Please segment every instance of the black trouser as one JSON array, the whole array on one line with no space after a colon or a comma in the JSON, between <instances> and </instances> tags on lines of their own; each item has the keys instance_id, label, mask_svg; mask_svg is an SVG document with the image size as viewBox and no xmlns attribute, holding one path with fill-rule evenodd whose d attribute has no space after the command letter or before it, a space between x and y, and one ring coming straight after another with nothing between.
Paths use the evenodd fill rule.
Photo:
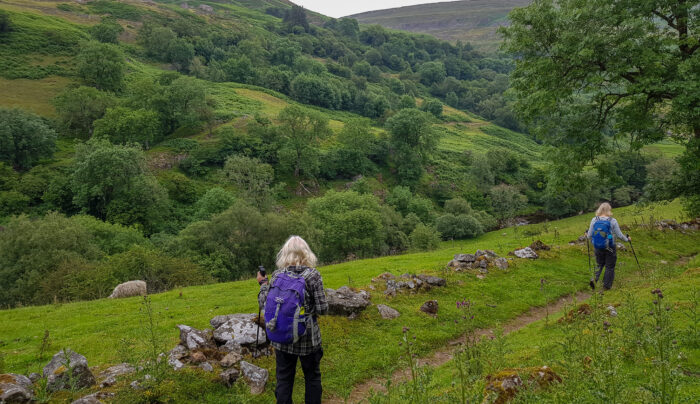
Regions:
<instances>
[{"instance_id":1,"label":"black trouser","mask_svg":"<svg viewBox=\"0 0 700 404\"><path fill-rule=\"evenodd\" d=\"M596 249L595 250L595 255L598 269L595 274L595 281L597 282L604 267L605 269L605 273L603 279L603 287L607 290L612 288L615 275L615 268L617 257L615 248L606 249L608 248Z\"/></svg>"},{"instance_id":2,"label":"black trouser","mask_svg":"<svg viewBox=\"0 0 700 404\"><path fill-rule=\"evenodd\" d=\"M276 360L276 377L277 383L275 393L278 404L292 404L292 394L296 371L297 358L300 360L305 380L305 404L321 404L322 388L321 381L320 362L324 351L320 349L311 354L303 356L295 355L275 350Z\"/></svg>"}]
</instances>

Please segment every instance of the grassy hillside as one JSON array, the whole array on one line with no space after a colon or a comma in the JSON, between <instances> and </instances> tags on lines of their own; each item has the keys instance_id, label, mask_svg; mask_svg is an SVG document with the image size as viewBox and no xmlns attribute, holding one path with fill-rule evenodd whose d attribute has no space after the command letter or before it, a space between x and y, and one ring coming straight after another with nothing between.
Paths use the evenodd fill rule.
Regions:
<instances>
[{"instance_id":1,"label":"grassy hillside","mask_svg":"<svg viewBox=\"0 0 700 404\"><path fill-rule=\"evenodd\" d=\"M496 32L498 27L507 24L507 15L513 8L527 6L531 0L499 0L495 1L481 0L463 0L402 7L357 14L350 16L365 24L378 24L387 28L396 29L419 33L425 33L452 42L460 41L469 42L480 49L497 50L500 39Z\"/></svg>"},{"instance_id":2,"label":"grassy hillside","mask_svg":"<svg viewBox=\"0 0 700 404\"><path fill-rule=\"evenodd\" d=\"M445 242L435 251L356 261L321 268L325 286L335 288L345 285L366 289L373 277L381 273L432 273L446 278L449 286L415 294L402 294L392 299L385 298L381 292L372 293L373 304L386 303L402 313L398 320L383 321L372 306L354 320L338 317L323 317L321 321L325 344L325 356L322 366L325 397L343 397L349 395L356 383L370 378L383 376L404 366L400 358L404 349L398 345L404 325L418 337L413 348L418 355L425 356L465 332L464 324L452 321L461 315L454 302L469 299L474 301L475 324L480 328L493 327L547 301L587 288L588 272L585 246L568 246L568 240L576 238L588 224L588 215L559 221L500 230L469 241ZM66 345L86 355L91 364L101 367L120 361L138 361L148 349L145 309L139 298L129 298L43 306L0 311L0 322L11 325L0 330L1 349L6 370L20 372L36 371L46 360L45 355ZM174 345L178 337L175 325L182 324L205 328L215 315L237 312L254 312L257 286L253 280L185 288L151 296L158 349L165 350ZM630 225L641 264L646 268L657 268L661 259L670 262L698 253L698 233L664 232L637 226L661 218L681 219L678 202L641 209L631 207L615 211L622 224ZM481 280L472 273L454 273L443 271L444 266L454 254L488 248L502 255L516 247L528 244L536 238L556 247L537 260L515 260L507 271L494 270ZM193 371L168 376L160 390L155 389L161 398L182 401L205 390L204 402L217 402L234 393L208 381L209 377ZM630 250L620 253L616 285L621 285L637 271ZM434 319L420 313L417 308L428 299L437 299L440 305L439 317ZM272 370L274 364L269 358L254 361ZM262 400L257 397L256 402L273 400L269 386ZM540 289L540 279L546 279L548 287L546 296ZM120 394L129 394L120 388L121 384L115 389ZM47 331L49 337L44 345L42 339ZM236 399L245 400L245 394Z\"/></svg>"}]
</instances>

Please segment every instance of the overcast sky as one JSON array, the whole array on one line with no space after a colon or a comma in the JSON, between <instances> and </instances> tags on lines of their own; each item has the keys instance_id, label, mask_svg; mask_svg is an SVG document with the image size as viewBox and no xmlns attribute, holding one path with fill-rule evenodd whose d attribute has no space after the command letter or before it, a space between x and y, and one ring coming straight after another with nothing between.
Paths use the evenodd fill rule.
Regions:
<instances>
[{"instance_id":1,"label":"overcast sky","mask_svg":"<svg viewBox=\"0 0 700 404\"><path fill-rule=\"evenodd\" d=\"M378 10L397 7L419 4L442 2L447 0L291 0L294 2L310 10L318 12L322 14L336 18L372 10Z\"/></svg>"}]
</instances>

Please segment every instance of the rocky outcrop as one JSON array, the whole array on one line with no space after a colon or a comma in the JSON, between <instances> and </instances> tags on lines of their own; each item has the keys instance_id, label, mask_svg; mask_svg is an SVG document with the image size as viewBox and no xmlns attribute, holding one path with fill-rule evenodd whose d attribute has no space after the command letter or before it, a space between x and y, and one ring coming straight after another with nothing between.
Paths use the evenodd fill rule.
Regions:
<instances>
[{"instance_id":1,"label":"rocky outcrop","mask_svg":"<svg viewBox=\"0 0 700 404\"><path fill-rule=\"evenodd\" d=\"M8 373L10 374L0 374L0 403L6 403L10 404L21 403L28 403L34 400L34 395L31 380L23 375Z\"/></svg>"},{"instance_id":2,"label":"rocky outcrop","mask_svg":"<svg viewBox=\"0 0 700 404\"><path fill-rule=\"evenodd\" d=\"M376 306L382 318L387 319L394 319L400 316L400 313L396 310L388 306L381 304L380 304Z\"/></svg>"},{"instance_id":3,"label":"rocky outcrop","mask_svg":"<svg viewBox=\"0 0 700 404\"><path fill-rule=\"evenodd\" d=\"M269 377L269 372L265 369L253 365L245 361L240 361L240 367L241 373L245 381L250 387L251 394L256 395L262 394Z\"/></svg>"},{"instance_id":4,"label":"rocky outcrop","mask_svg":"<svg viewBox=\"0 0 700 404\"><path fill-rule=\"evenodd\" d=\"M238 369L234 368L230 368L225 370L218 375L220 379L227 387L231 387L238 379L240 375L240 371Z\"/></svg>"},{"instance_id":5,"label":"rocky outcrop","mask_svg":"<svg viewBox=\"0 0 700 404\"><path fill-rule=\"evenodd\" d=\"M346 316L355 315L366 309L371 303L369 299L369 295L366 291L362 290L355 292L346 286L344 286L336 290L330 289L326 289L326 295L329 307L329 315L342 315Z\"/></svg>"},{"instance_id":6,"label":"rocky outcrop","mask_svg":"<svg viewBox=\"0 0 700 404\"><path fill-rule=\"evenodd\" d=\"M389 277L383 274L373 279L374 282L378 282L384 280L386 285L385 296L389 297L393 297L399 292L406 291L411 293L423 290L429 290L433 287L442 287L446 286L446 281L442 278L424 274L415 275L406 273L397 278L393 276Z\"/></svg>"},{"instance_id":7,"label":"rocky outcrop","mask_svg":"<svg viewBox=\"0 0 700 404\"><path fill-rule=\"evenodd\" d=\"M506 258L500 257L494 260L494 266L499 269L501 270L505 270L508 269L509 265L508 261Z\"/></svg>"},{"instance_id":8,"label":"rocky outcrop","mask_svg":"<svg viewBox=\"0 0 700 404\"><path fill-rule=\"evenodd\" d=\"M466 271L474 269L483 274L487 274L489 267L495 266L497 261L503 266L502 259L493 250L483 250L479 249L473 254L463 253L454 255L454 258L447 265L447 267L456 271Z\"/></svg>"},{"instance_id":9,"label":"rocky outcrop","mask_svg":"<svg viewBox=\"0 0 700 404\"><path fill-rule=\"evenodd\" d=\"M52 359L43 369L43 375L47 380L47 390L51 392L67 389L80 389L89 387L95 384L96 380L89 368L87 360L85 357L67 348L65 352L62 350L55 354Z\"/></svg>"}]
</instances>

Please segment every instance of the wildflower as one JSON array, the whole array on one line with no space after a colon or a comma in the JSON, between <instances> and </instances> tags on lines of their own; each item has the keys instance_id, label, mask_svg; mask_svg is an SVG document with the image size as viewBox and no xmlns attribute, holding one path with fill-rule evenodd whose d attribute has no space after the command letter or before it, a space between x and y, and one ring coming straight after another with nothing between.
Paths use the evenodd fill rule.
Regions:
<instances>
[{"instance_id":1,"label":"wildflower","mask_svg":"<svg viewBox=\"0 0 700 404\"><path fill-rule=\"evenodd\" d=\"M404 332L402 333L406 333L411 329L409 328L405 326L404 326L402 331Z\"/></svg>"},{"instance_id":2,"label":"wildflower","mask_svg":"<svg viewBox=\"0 0 700 404\"><path fill-rule=\"evenodd\" d=\"M398 345L401 346L402 346L402 342L399 342Z\"/></svg>"},{"instance_id":3,"label":"wildflower","mask_svg":"<svg viewBox=\"0 0 700 404\"><path fill-rule=\"evenodd\" d=\"M474 315L471 315L470 320L473 320L474 319Z\"/></svg>"},{"instance_id":4,"label":"wildflower","mask_svg":"<svg viewBox=\"0 0 700 404\"><path fill-rule=\"evenodd\" d=\"M659 301L655 300L653 302L654 305L658 304L658 302Z\"/></svg>"},{"instance_id":5,"label":"wildflower","mask_svg":"<svg viewBox=\"0 0 700 404\"><path fill-rule=\"evenodd\" d=\"M413 339L416 340L416 336L414 334Z\"/></svg>"}]
</instances>

